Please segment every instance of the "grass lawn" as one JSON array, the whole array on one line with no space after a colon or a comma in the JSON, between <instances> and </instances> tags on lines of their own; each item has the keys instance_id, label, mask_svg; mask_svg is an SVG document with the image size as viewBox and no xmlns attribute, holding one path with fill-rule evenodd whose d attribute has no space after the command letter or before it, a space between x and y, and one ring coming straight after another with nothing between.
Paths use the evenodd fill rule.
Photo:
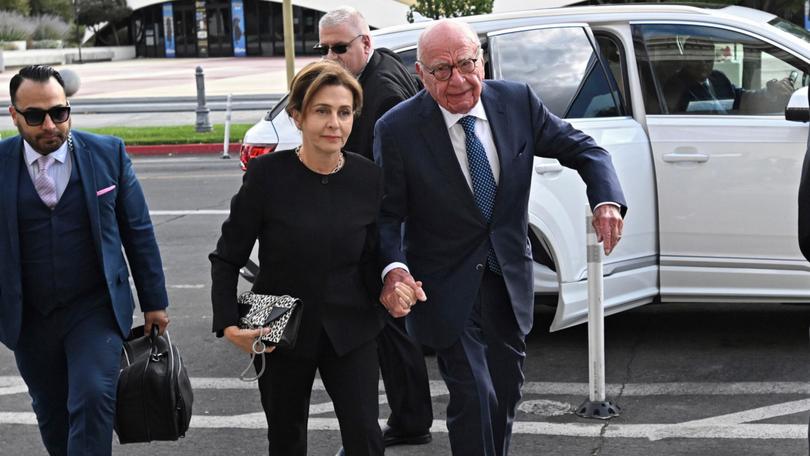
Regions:
<instances>
[{"instance_id":1,"label":"grass lawn","mask_svg":"<svg viewBox=\"0 0 810 456\"><path fill-rule=\"evenodd\" d=\"M196 133L194 125L150 127L112 127L81 129L82 130L100 134L117 136L124 140L126 145L186 144L209 143L224 143L224 124L215 124L212 131L207 133ZM241 141L247 131L253 124L230 124L230 143L237 143ZM2 138L8 138L18 133L16 129L0 131Z\"/></svg>"}]
</instances>

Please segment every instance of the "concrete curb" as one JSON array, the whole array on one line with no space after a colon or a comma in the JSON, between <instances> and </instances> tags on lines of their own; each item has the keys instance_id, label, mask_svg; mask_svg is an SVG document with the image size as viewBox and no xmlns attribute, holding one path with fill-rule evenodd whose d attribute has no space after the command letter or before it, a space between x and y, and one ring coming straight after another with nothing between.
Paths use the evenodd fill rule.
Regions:
<instances>
[{"instance_id":1,"label":"concrete curb","mask_svg":"<svg viewBox=\"0 0 810 456\"><path fill-rule=\"evenodd\" d=\"M174 155L195 154L222 154L224 145L223 143L213 143L209 144L177 144L155 145L137 145L125 146L129 155L138 156ZM235 144L229 144L229 154L239 153L241 144L237 143Z\"/></svg>"}]
</instances>

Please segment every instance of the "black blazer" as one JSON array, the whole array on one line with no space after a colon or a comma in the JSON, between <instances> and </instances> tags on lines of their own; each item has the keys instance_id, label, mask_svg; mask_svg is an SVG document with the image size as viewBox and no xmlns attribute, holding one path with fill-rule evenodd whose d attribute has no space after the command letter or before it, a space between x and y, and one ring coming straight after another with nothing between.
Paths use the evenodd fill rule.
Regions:
<instances>
[{"instance_id":1,"label":"black blazer","mask_svg":"<svg viewBox=\"0 0 810 456\"><path fill-rule=\"evenodd\" d=\"M395 107L378 121L375 133L374 152L381 162L385 177L385 193L380 217L381 251L384 266L395 261L407 263L415 279L422 280L429 301L416 305L406 319L408 333L424 344L438 348L447 347L457 339L472 309L484 271L484 265L491 243L498 258L517 322L524 333L528 333L533 319L532 260L527 234L528 222L527 209L535 155L554 158L564 165L576 169L587 185L587 195L592 207L603 202L616 202L626 211L625 200L608 152L596 144L592 138L550 113L526 84L486 80L480 97L490 125L500 162L500 178L492 217L488 225L475 203L472 192L460 169L443 117L435 100L425 91Z\"/></svg>"},{"instance_id":2,"label":"black blazer","mask_svg":"<svg viewBox=\"0 0 810 456\"><path fill-rule=\"evenodd\" d=\"M345 166L335 174L321 175L306 168L291 149L266 155L250 161L242 186L231 202L230 216L223 224L216 250L209 255L212 266L213 329L220 337L225 327L238 324L236 299L239 269L246 264L257 238L259 242L259 273L252 288L255 293L295 296L303 300L302 325L296 346L290 353L310 357L315 355L319 338L325 331L339 356L376 337L382 327L382 306L377 303L381 286L377 241L377 220L382 191L381 171L375 164L347 151Z\"/></svg>"},{"instance_id":3,"label":"black blazer","mask_svg":"<svg viewBox=\"0 0 810 456\"><path fill-rule=\"evenodd\" d=\"M418 81L410 74L396 54L386 48L377 48L373 54L358 80L362 87L364 97L360 115L355 121L350 135L345 146L345 150L351 150L373 161L373 134L376 121L384 114L394 106L417 93L420 88Z\"/></svg>"}]
</instances>

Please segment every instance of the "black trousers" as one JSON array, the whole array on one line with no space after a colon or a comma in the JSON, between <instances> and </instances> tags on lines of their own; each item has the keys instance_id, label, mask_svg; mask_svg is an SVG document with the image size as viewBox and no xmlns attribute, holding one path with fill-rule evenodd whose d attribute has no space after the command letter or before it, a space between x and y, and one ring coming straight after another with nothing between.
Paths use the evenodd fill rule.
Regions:
<instances>
[{"instance_id":1,"label":"black trousers","mask_svg":"<svg viewBox=\"0 0 810 456\"><path fill-rule=\"evenodd\" d=\"M267 368L258 382L262 404L268 424L269 455L274 456L307 456L307 425L312 387L317 369L332 401L339 424L343 446L347 456L382 456L384 450L379 422L378 387L379 375L376 344L374 339L343 356L337 356L327 334L321 333L318 352L314 359L289 356L282 352L266 354Z\"/></svg>"},{"instance_id":2,"label":"black trousers","mask_svg":"<svg viewBox=\"0 0 810 456\"><path fill-rule=\"evenodd\" d=\"M432 425L433 417L428 375L421 346L407 335L403 318L396 319L387 314L386 324L377 339L380 368L391 413L387 422L389 426L405 434L422 434L427 432Z\"/></svg>"}]
</instances>

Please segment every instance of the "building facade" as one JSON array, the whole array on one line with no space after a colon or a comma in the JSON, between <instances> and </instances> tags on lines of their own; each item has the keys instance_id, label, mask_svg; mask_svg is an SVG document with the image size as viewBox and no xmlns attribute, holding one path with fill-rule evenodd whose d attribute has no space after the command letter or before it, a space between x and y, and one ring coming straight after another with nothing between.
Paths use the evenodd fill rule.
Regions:
<instances>
[{"instance_id":1,"label":"building facade","mask_svg":"<svg viewBox=\"0 0 810 456\"><path fill-rule=\"evenodd\" d=\"M135 45L138 57L219 57L242 56L284 56L284 42L282 4L280 0L178 0L167 2L156 2L148 0L128 0L133 13L128 20L106 26L96 37L96 44L108 45L114 42ZM376 28L406 23L407 2L388 0L344 0L340 2L317 0L292 1L295 51L297 55L314 54L313 47L318 41L318 22L325 12L341 4L347 4L363 12L372 28Z\"/></svg>"}]
</instances>

